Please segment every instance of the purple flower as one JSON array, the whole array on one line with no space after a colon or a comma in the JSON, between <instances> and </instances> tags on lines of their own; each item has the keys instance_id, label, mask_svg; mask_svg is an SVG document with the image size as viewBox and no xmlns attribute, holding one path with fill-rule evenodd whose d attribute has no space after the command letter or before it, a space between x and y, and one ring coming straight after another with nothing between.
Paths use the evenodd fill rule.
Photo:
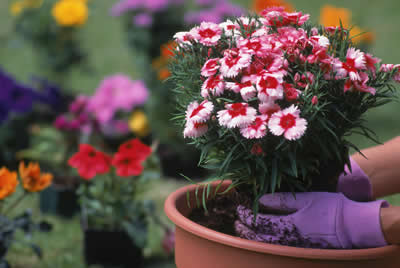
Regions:
<instances>
[{"instance_id":1,"label":"purple flower","mask_svg":"<svg viewBox=\"0 0 400 268\"><path fill-rule=\"evenodd\" d=\"M111 15L114 16L119 16L126 12L133 10L135 10L143 7L143 1L141 0L123 0L115 4L111 9Z\"/></svg>"},{"instance_id":2,"label":"purple flower","mask_svg":"<svg viewBox=\"0 0 400 268\"><path fill-rule=\"evenodd\" d=\"M143 27L147 27L151 26L153 22L153 18L150 14L146 13L142 13L135 16L134 16L133 20L133 24L137 26Z\"/></svg>"},{"instance_id":3,"label":"purple flower","mask_svg":"<svg viewBox=\"0 0 400 268\"><path fill-rule=\"evenodd\" d=\"M33 84L35 84L35 88L38 89L37 96L38 101L39 101L50 106L54 109L59 111L62 107L62 101L63 97L61 93L60 88L54 84L53 84L46 80L41 78L34 77L32 80Z\"/></svg>"},{"instance_id":4,"label":"purple flower","mask_svg":"<svg viewBox=\"0 0 400 268\"><path fill-rule=\"evenodd\" d=\"M215 10L213 9L207 9L209 10L205 10L194 12L189 12L185 14L184 21L188 24L198 24L204 21L210 22L219 23L223 20L223 18L219 12L215 12Z\"/></svg>"},{"instance_id":5,"label":"purple flower","mask_svg":"<svg viewBox=\"0 0 400 268\"><path fill-rule=\"evenodd\" d=\"M139 80L133 81L127 75L118 74L106 78L102 81L95 94L89 101L87 109L91 114L92 112L101 125L112 119L116 111L121 110L128 111L132 110L135 106L143 104L147 99L149 94L144 82Z\"/></svg>"},{"instance_id":6,"label":"purple flower","mask_svg":"<svg viewBox=\"0 0 400 268\"><path fill-rule=\"evenodd\" d=\"M166 9L167 6L168 8L169 0L147 0L142 2L144 2L144 4L145 8L153 12L155 12Z\"/></svg>"},{"instance_id":7,"label":"purple flower","mask_svg":"<svg viewBox=\"0 0 400 268\"><path fill-rule=\"evenodd\" d=\"M87 104L89 100L89 97L84 95L78 95L75 100L71 103L70 103L69 107L69 111L72 113L77 114L81 113L82 110L86 109Z\"/></svg>"},{"instance_id":8,"label":"purple flower","mask_svg":"<svg viewBox=\"0 0 400 268\"><path fill-rule=\"evenodd\" d=\"M241 7L237 5L235 5L225 0L218 0L214 9L217 13L221 14L221 16L225 17L236 16L240 16L244 14L245 12L245 10Z\"/></svg>"},{"instance_id":9,"label":"purple flower","mask_svg":"<svg viewBox=\"0 0 400 268\"><path fill-rule=\"evenodd\" d=\"M215 0L195 0L195 3L200 6L209 6L214 4L215 2Z\"/></svg>"}]
</instances>

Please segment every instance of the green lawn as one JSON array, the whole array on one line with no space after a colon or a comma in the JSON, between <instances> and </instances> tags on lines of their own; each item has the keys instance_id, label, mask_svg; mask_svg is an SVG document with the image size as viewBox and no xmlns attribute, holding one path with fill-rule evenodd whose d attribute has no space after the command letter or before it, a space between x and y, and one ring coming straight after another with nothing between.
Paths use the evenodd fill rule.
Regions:
<instances>
[{"instance_id":1,"label":"green lawn","mask_svg":"<svg viewBox=\"0 0 400 268\"><path fill-rule=\"evenodd\" d=\"M68 77L68 87L76 93L92 93L103 76L121 72L140 78L139 67L135 66L134 57L125 44L121 25L119 20L108 16L109 9L114 1L108 0L91 0L92 8L88 22L82 30L82 37L85 48L89 51L92 70L88 72L73 71ZM312 15L316 22L321 5L325 3L332 3L336 6L350 8L353 12L353 22L362 27L373 30L376 35L376 40L372 47L372 53L381 58L388 63L400 63L400 54L397 50L400 46L400 30L398 20L398 12L400 8L400 1L394 0L368 1L362 0L337 0L333 1L317 0L291 0L296 8ZM32 239L40 244L44 250L44 257L41 262L28 250L20 245L16 245L9 254L9 258L14 268L75 268L85 267L82 261L82 237L78 217L68 221L49 216L45 217L54 224L54 230L49 234L35 234ZM8 5L13 1L9 0L0 0L0 66L26 82L32 74L42 74L36 63L32 50L27 46L16 41L11 34L12 28L12 18L8 12ZM368 125L375 130L380 140L384 141L400 134L400 118L398 114L400 107L399 102L395 102L368 114ZM162 201L169 191L177 187L177 183L166 183L166 187L155 188L152 194L159 199L160 213ZM352 137L353 141L361 148L370 147L373 143L359 137ZM156 255L160 253L160 249L157 245L159 237L154 236L152 253ZM36 199L26 200L23 206L27 207L38 203ZM400 195L387 198L395 204L400 204ZM151 267L175 267L171 264L163 265L154 265ZM245 5L249 1L241 0L234 1ZM38 208L34 205L34 210L38 213Z\"/></svg>"}]
</instances>

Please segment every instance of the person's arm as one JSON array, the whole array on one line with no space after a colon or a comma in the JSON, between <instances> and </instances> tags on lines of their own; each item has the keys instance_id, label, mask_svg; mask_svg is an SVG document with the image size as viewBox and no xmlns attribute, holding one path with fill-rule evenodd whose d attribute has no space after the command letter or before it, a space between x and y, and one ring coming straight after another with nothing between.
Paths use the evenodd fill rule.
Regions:
<instances>
[{"instance_id":1,"label":"person's arm","mask_svg":"<svg viewBox=\"0 0 400 268\"><path fill-rule=\"evenodd\" d=\"M374 199L393 194L400 193L400 136L399 136L381 145L365 149L361 151L367 158L358 153L352 155L352 157L369 178L372 186L372 194Z\"/></svg>"},{"instance_id":2,"label":"person's arm","mask_svg":"<svg viewBox=\"0 0 400 268\"><path fill-rule=\"evenodd\" d=\"M386 241L390 244L400 244L400 207L394 206L390 206L392 207L381 208L380 214L382 230Z\"/></svg>"}]
</instances>

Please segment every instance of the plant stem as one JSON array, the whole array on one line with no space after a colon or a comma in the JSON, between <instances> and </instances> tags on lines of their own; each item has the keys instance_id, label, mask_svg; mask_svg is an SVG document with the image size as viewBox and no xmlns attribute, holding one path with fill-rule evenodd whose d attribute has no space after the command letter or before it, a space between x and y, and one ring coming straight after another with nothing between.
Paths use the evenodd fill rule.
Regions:
<instances>
[{"instance_id":1,"label":"plant stem","mask_svg":"<svg viewBox=\"0 0 400 268\"><path fill-rule=\"evenodd\" d=\"M4 215L6 215L20 203L28 194L27 192L24 192L18 199L5 210Z\"/></svg>"}]
</instances>

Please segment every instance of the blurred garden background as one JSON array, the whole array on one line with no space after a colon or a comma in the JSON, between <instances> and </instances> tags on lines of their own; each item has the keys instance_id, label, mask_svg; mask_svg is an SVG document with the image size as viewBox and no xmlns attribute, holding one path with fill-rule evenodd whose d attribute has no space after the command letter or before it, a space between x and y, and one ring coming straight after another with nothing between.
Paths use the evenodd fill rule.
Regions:
<instances>
[{"instance_id":1,"label":"blurred garden background","mask_svg":"<svg viewBox=\"0 0 400 268\"><path fill-rule=\"evenodd\" d=\"M134 80L144 79L150 95L147 104L136 105L135 111L140 108L148 114L150 132L161 129L168 123L174 128L173 123L152 113L170 111L162 105L171 105L171 99L165 98L161 90L166 88L154 82L149 73L156 73L154 77L163 77L158 54L149 58L145 57L144 50L137 49L128 42L129 38L126 28L127 20L119 16L111 16L111 9L119 0L87 0L89 16L83 25L78 26L79 30L76 34L80 47L87 57L83 65L55 73L41 61L39 52L26 40L15 32L16 21L19 11L11 9L18 0L1 0L0 5L0 69L23 84L30 85L32 77L39 77L57 85L69 101L80 95L94 95L102 80L114 74L124 74ZM67 218L45 213L39 206L39 195L27 196L13 214L17 215L27 208L31 208L36 219L44 219L52 224L53 228L50 233L35 233L28 239L39 245L43 252L42 260L33 254L31 249L22 243L14 243L8 253L7 258L12 267L27 268L73 268L85 267L83 255L83 237L81 229L81 217L77 214ZM349 24L369 33L369 39L360 44L376 57L381 58L384 63L400 63L400 26L398 18L400 2L395 0L368 1L356 0L349 1L341 0L288 0L294 9L311 14L311 21L318 22L322 8L326 5L348 9L346 16L350 15ZM53 148L39 148L39 154L64 150L66 146L56 141L64 138L51 131L52 122L46 122L39 112L40 122L32 122L39 117L31 116L28 121L19 121L22 125L6 122L0 127L0 149L13 147L9 144L17 142L26 146L15 151L15 155L7 156L18 159L35 160L44 158L25 150L35 146L35 142L41 141L48 134L55 140ZM400 103L396 101L370 112L366 118L369 127L375 131L379 141L384 142L400 134ZM142 195L155 201L156 213L166 225L170 225L162 211L163 201L169 193L180 186L189 183L183 179L172 178L168 172L149 174L149 182L144 189ZM149 240L144 251L145 256L153 256L152 260L146 261L146 267L174 267L173 258L166 253L162 245L164 230L157 225L157 221L153 221L149 227ZM375 142L352 135L351 140L361 148L372 146ZM115 143L120 144L128 135L123 135L100 143L107 144L116 151ZM233 4L240 6L244 9L252 9L254 4L250 1L240 0L232 0ZM158 136L162 144L171 137L168 129ZM192 9L193 3L187 0L183 0L177 5L184 5L186 11ZM139 133L148 144L153 144L154 136ZM387 197L392 203L400 205L400 196ZM41 164L42 168L50 167L55 170L46 158ZM55 121L55 115L44 110L44 115ZM184 139L172 137L174 146ZM176 31L187 31L189 26L183 26ZM152 99L153 93L160 97L162 101ZM29 135L19 135L24 131ZM31 139L30 134L35 135L35 139ZM159 124L158 120L166 120ZM0 163L1 167L8 163ZM12 128L16 133L9 132ZM158 87L157 91L151 88Z\"/></svg>"}]
</instances>

